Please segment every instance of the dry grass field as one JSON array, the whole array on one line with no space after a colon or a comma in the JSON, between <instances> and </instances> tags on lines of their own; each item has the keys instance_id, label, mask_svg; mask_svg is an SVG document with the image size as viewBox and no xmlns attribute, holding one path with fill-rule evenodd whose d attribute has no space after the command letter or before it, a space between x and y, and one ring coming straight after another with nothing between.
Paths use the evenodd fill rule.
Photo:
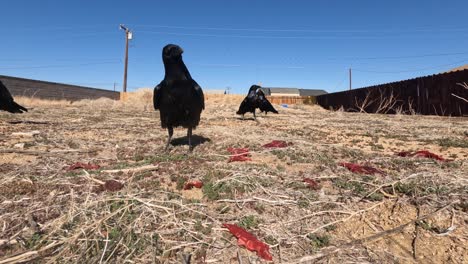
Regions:
<instances>
[{"instance_id":1,"label":"dry grass field","mask_svg":"<svg viewBox=\"0 0 468 264\"><path fill-rule=\"evenodd\" d=\"M192 154L187 155L186 130L176 128L172 147L168 153L162 152L168 133L159 126L159 114L151 108L151 91L140 91L124 103L105 100L55 103L24 99L17 100L32 109L23 115L0 114L0 263L181 263L181 255L191 255L191 263L265 263L255 253L237 245L237 240L223 227L223 223L237 224L268 244L275 263L468 263L468 119L411 115L379 115L358 113L330 112L316 106L300 105L287 108L276 106L280 114L259 115L256 122L248 115L244 121L234 114L243 97L231 95L208 95L200 126L195 131L197 145ZM370 165L385 172L376 174L358 174L340 166L340 161ZM429 158L396 156L396 152L428 150L453 161L439 161ZM228 147L249 148L252 161L229 162ZM282 140L293 143L286 148L268 149L261 146L273 140ZM98 164L100 169L66 169L76 162ZM101 187L106 180L118 181L124 185L119 191ZM194 180L203 181L203 187L184 190L184 183ZM303 182L304 178L312 179L319 184L313 188Z\"/></svg>"}]
</instances>

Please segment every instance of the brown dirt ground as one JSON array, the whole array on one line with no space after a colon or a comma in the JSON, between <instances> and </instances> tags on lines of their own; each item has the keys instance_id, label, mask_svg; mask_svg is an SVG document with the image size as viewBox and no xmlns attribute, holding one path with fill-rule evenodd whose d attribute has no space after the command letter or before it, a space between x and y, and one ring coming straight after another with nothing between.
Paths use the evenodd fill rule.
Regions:
<instances>
[{"instance_id":1,"label":"brown dirt ground","mask_svg":"<svg viewBox=\"0 0 468 264\"><path fill-rule=\"evenodd\" d=\"M239 263L238 254L244 263L262 262L255 254L237 246L235 239L222 227L222 223L237 223L270 245L274 263L468 263L468 191L468 118L330 112L315 106L299 105L286 108L276 106L280 114L258 115L257 122L249 118L242 120L234 114L242 96L208 95L200 126L195 131L197 146L192 154L188 155L184 129L176 129L170 153L162 152L168 133L160 128L158 113L151 109L150 91L143 91L124 103L107 100L50 103L24 99L31 111L22 115L0 114L0 261L14 258L23 261L70 263L179 263L179 253L192 254L192 263ZM338 165L339 162L353 162L370 165L383 170L385 175L363 175L353 173ZM454 161L441 162L423 158L402 158L394 154L400 151L416 151L423 148ZM248 147L252 153L252 161L228 163L227 147ZM97 182L115 179L126 185L120 192L105 192ZM76 162L92 163L102 166L98 171L66 171L67 167ZM284 149L263 149L263 145L273 140L285 140L294 144ZM139 168L151 164L157 166L155 170L134 172L106 173L110 169ZM203 189L182 190L183 182L196 179L204 181ZM320 190L309 189L302 181L304 177L315 179L321 186ZM35 136L16 136L12 133L39 131ZM9 124L9 121L41 121L36 123ZM382 233L408 223L407 227L388 233ZM414 220L427 214L432 215L414 224Z\"/></svg>"}]
</instances>

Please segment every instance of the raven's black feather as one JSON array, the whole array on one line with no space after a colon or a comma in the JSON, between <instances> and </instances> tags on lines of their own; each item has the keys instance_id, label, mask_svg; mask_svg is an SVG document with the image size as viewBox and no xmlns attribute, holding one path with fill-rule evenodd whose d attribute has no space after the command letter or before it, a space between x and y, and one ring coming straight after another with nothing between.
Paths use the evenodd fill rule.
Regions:
<instances>
[{"instance_id":1,"label":"raven's black feather","mask_svg":"<svg viewBox=\"0 0 468 264\"><path fill-rule=\"evenodd\" d=\"M29 111L24 107L16 103L8 90L0 80L0 110L9 111L7 112L14 113L21 113Z\"/></svg>"},{"instance_id":2,"label":"raven's black feather","mask_svg":"<svg viewBox=\"0 0 468 264\"><path fill-rule=\"evenodd\" d=\"M172 128L180 126L189 129L189 146L190 144L191 130L197 127L199 123L201 113L204 108L204 96L201 88L191 76L182 59L183 50L178 45L169 44L164 47L162 54L165 71L165 76L161 83L155 87L153 97L154 108L160 111L161 127L168 128L169 134L169 141L172 134Z\"/></svg>"},{"instance_id":3,"label":"raven's black feather","mask_svg":"<svg viewBox=\"0 0 468 264\"><path fill-rule=\"evenodd\" d=\"M258 98L258 101L260 112L266 112L264 113L272 112L278 114L278 112L267 99L265 96L265 95L261 89L258 89L256 93Z\"/></svg>"},{"instance_id":4,"label":"raven's black feather","mask_svg":"<svg viewBox=\"0 0 468 264\"><path fill-rule=\"evenodd\" d=\"M253 113L255 112L255 109L259 107L259 103L258 98L256 94L256 90L261 87L257 85L252 85L249 90L248 94L243 101L242 101L238 111L237 110L236 114L241 115L243 115L248 112Z\"/></svg>"}]
</instances>

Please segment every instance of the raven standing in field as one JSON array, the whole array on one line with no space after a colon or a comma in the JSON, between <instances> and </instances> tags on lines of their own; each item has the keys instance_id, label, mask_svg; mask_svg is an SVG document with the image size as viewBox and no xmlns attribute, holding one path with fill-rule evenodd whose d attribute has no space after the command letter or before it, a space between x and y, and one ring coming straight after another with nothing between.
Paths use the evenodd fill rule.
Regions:
<instances>
[{"instance_id":1,"label":"raven standing in field","mask_svg":"<svg viewBox=\"0 0 468 264\"><path fill-rule=\"evenodd\" d=\"M7 112L14 113L21 113L29 111L24 107L16 103L8 90L0 80L0 110L9 111Z\"/></svg>"},{"instance_id":2,"label":"raven standing in field","mask_svg":"<svg viewBox=\"0 0 468 264\"><path fill-rule=\"evenodd\" d=\"M278 114L278 112L267 99L265 96L264 92L260 89L257 89L256 94L258 98L258 101L260 112L265 112L265 115L267 115L267 112L272 112L276 114Z\"/></svg>"},{"instance_id":3,"label":"raven standing in field","mask_svg":"<svg viewBox=\"0 0 468 264\"><path fill-rule=\"evenodd\" d=\"M257 85L252 85L249 90L247 95L243 101L242 101L238 111L237 110L236 114L240 115L244 118L245 113L249 112L253 113L254 119L256 119L255 108L259 108L259 104L258 97L256 93L257 89L261 87Z\"/></svg>"},{"instance_id":4,"label":"raven standing in field","mask_svg":"<svg viewBox=\"0 0 468 264\"><path fill-rule=\"evenodd\" d=\"M188 129L187 136L188 137L189 151L193 150L191 139L192 137L192 130L199 124L201 112L204 108L204 96L201 88L191 76L182 59L182 55L183 51L181 47L173 44L169 44L164 47L162 53L162 57L165 69L165 76L161 83L155 87L153 97L153 102L155 110L159 109L162 128L167 128L169 137L165 149L167 150L170 144L173 133L173 128L180 126Z\"/></svg>"}]
</instances>

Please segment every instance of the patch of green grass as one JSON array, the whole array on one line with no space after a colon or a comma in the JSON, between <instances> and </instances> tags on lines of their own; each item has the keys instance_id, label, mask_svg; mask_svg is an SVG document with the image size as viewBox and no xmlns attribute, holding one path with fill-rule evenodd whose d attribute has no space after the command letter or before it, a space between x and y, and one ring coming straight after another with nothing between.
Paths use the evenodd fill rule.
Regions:
<instances>
[{"instance_id":1,"label":"patch of green grass","mask_svg":"<svg viewBox=\"0 0 468 264\"><path fill-rule=\"evenodd\" d=\"M384 195L383 194L379 192L374 192L376 193L373 193L367 197L366 198L367 200L374 201L382 201L384 199Z\"/></svg>"},{"instance_id":2,"label":"patch of green grass","mask_svg":"<svg viewBox=\"0 0 468 264\"><path fill-rule=\"evenodd\" d=\"M334 180L334 183L336 187L348 190L350 190L355 194L361 196L365 195L367 192L367 190L363 184L359 182L346 180L346 179L339 178Z\"/></svg>"},{"instance_id":3,"label":"patch of green grass","mask_svg":"<svg viewBox=\"0 0 468 264\"><path fill-rule=\"evenodd\" d=\"M286 171L286 168L285 167L281 165L277 165L276 168L278 171L282 172Z\"/></svg>"},{"instance_id":4,"label":"patch of green grass","mask_svg":"<svg viewBox=\"0 0 468 264\"><path fill-rule=\"evenodd\" d=\"M25 241L25 245L28 249L32 249L41 242L42 234L38 233L34 233L32 237L30 239Z\"/></svg>"},{"instance_id":5,"label":"patch of green grass","mask_svg":"<svg viewBox=\"0 0 468 264\"><path fill-rule=\"evenodd\" d=\"M438 145L446 148L455 147L464 148L468 148L468 140L464 139L450 138L443 138L441 139L437 139L436 142Z\"/></svg>"},{"instance_id":6,"label":"patch of green grass","mask_svg":"<svg viewBox=\"0 0 468 264\"><path fill-rule=\"evenodd\" d=\"M176 189L178 190L182 190L187 180L185 177L177 177L176 184Z\"/></svg>"},{"instance_id":7,"label":"patch of green grass","mask_svg":"<svg viewBox=\"0 0 468 264\"><path fill-rule=\"evenodd\" d=\"M259 203L255 203L254 205L254 209L257 213L262 214L266 210L265 206Z\"/></svg>"},{"instance_id":8,"label":"patch of green grass","mask_svg":"<svg viewBox=\"0 0 468 264\"><path fill-rule=\"evenodd\" d=\"M215 184L214 180L225 176L222 173L214 171L210 171L203 177L202 181L204 184L202 188L202 191L205 197L209 200L229 199L234 197L234 191L239 192L237 193L242 193L246 192L249 188L249 186L243 183L235 181L224 181L216 183Z\"/></svg>"},{"instance_id":9,"label":"patch of green grass","mask_svg":"<svg viewBox=\"0 0 468 264\"><path fill-rule=\"evenodd\" d=\"M108 233L109 239L111 240L115 240L113 241L120 239L122 230L118 227L115 227L111 229Z\"/></svg>"},{"instance_id":10,"label":"patch of green grass","mask_svg":"<svg viewBox=\"0 0 468 264\"><path fill-rule=\"evenodd\" d=\"M369 145L371 146L371 150L376 151L382 150L384 149L383 145L372 142L370 142Z\"/></svg>"},{"instance_id":11,"label":"patch of green grass","mask_svg":"<svg viewBox=\"0 0 468 264\"><path fill-rule=\"evenodd\" d=\"M211 234L212 230L212 224L210 224L205 227L200 220L197 220L197 221L194 226L194 230L201 233L205 235L207 235Z\"/></svg>"},{"instance_id":12,"label":"patch of green grass","mask_svg":"<svg viewBox=\"0 0 468 264\"><path fill-rule=\"evenodd\" d=\"M181 196L175 193L169 192L165 195L167 196L167 200L173 200L181 198L179 197Z\"/></svg>"},{"instance_id":13,"label":"patch of green grass","mask_svg":"<svg viewBox=\"0 0 468 264\"><path fill-rule=\"evenodd\" d=\"M69 171L64 174L65 177L75 177L81 175L82 171L80 170L72 170L74 171Z\"/></svg>"},{"instance_id":14,"label":"patch of green grass","mask_svg":"<svg viewBox=\"0 0 468 264\"><path fill-rule=\"evenodd\" d=\"M226 182L224 182L217 184L210 182L209 183L205 183L202 188L202 191L205 197L209 200L217 200L225 198L232 198L233 196L233 186Z\"/></svg>"},{"instance_id":15,"label":"patch of green grass","mask_svg":"<svg viewBox=\"0 0 468 264\"><path fill-rule=\"evenodd\" d=\"M258 219L253 215L248 215L250 216L245 216L242 218L240 220L238 225L241 227L243 227L245 229L254 229L258 228L259 223L260 223L259 219Z\"/></svg>"},{"instance_id":16,"label":"patch of green grass","mask_svg":"<svg viewBox=\"0 0 468 264\"><path fill-rule=\"evenodd\" d=\"M265 236L264 240L267 244L271 245L275 245L278 244L278 240L274 237L270 235L266 237Z\"/></svg>"},{"instance_id":17,"label":"patch of green grass","mask_svg":"<svg viewBox=\"0 0 468 264\"><path fill-rule=\"evenodd\" d=\"M438 184L431 185L427 183L416 182L412 181L413 182L404 183L398 182L400 183L395 184L394 188L396 192L407 195L408 196L420 196L432 194L439 195L447 195L451 193L451 190L446 186ZM391 191L388 187L386 191Z\"/></svg>"},{"instance_id":18,"label":"patch of green grass","mask_svg":"<svg viewBox=\"0 0 468 264\"><path fill-rule=\"evenodd\" d=\"M320 249L320 248L328 246L330 242L330 237L327 235L320 235L314 234L310 234L306 236L309 240L311 245L314 249Z\"/></svg>"},{"instance_id":19,"label":"patch of green grass","mask_svg":"<svg viewBox=\"0 0 468 264\"><path fill-rule=\"evenodd\" d=\"M271 154L275 155L278 159L285 161L287 157L287 153L285 151L279 150L275 150L271 151Z\"/></svg>"},{"instance_id":20,"label":"patch of green grass","mask_svg":"<svg viewBox=\"0 0 468 264\"><path fill-rule=\"evenodd\" d=\"M228 205L221 205L217 207L216 210L219 214L224 214L228 213L231 209L232 208Z\"/></svg>"},{"instance_id":21,"label":"patch of green grass","mask_svg":"<svg viewBox=\"0 0 468 264\"><path fill-rule=\"evenodd\" d=\"M174 154L164 153L162 154L153 156L149 156L145 157L143 161L141 161L145 164L150 164L158 162L168 162L185 161L187 160L196 158L197 157L181 154Z\"/></svg>"},{"instance_id":22,"label":"patch of green grass","mask_svg":"<svg viewBox=\"0 0 468 264\"><path fill-rule=\"evenodd\" d=\"M310 204L309 200L308 200L304 198L299 198L297 202L298 206L301 208L307 208Z\"/></svg>"},{"instance_id":23,"label":"patch of green grass","mask_svg":"<svg viewBox=\"0 0 468 264\"><path fill-rule=\"evenodd\" d=\"M125 205L126 205L125 201L112 201L110 204L110 211L113 212L121 208Z\"/></svg>"}]
</instances>

